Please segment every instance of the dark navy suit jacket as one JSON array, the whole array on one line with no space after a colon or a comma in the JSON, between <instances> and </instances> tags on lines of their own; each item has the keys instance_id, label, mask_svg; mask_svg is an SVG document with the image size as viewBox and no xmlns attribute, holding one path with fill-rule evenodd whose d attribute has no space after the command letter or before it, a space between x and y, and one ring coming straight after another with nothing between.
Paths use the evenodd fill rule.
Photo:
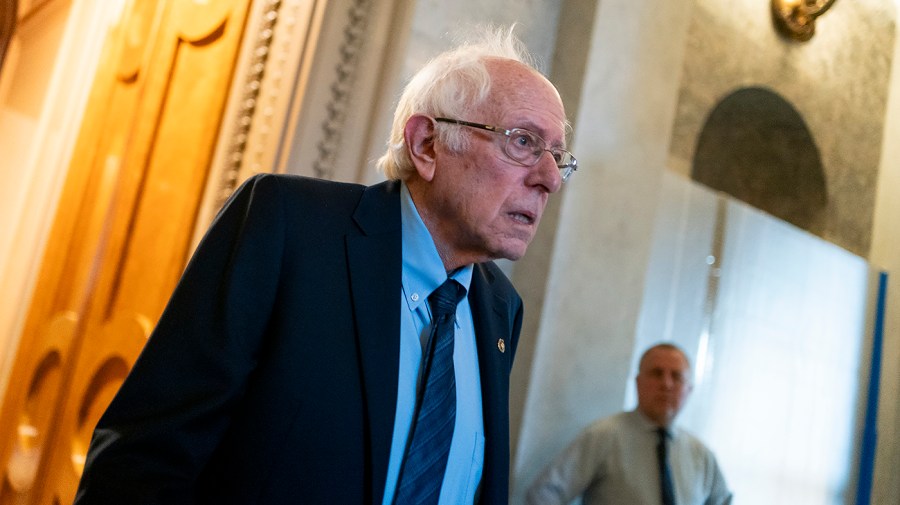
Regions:
<instances>
[{"instance_id":1,"label":"dark navy suit jacket","mask_svg":"<svg viewBox=\"0 0 900 505\"><path fill-rule=\"evenodd\" d=\"M75 504L179 504L382 503L396 406L399 359L399 296L401 273L401 232L398 182L387 182L368 187L283 175L264 175L251 178L230 199L199 246L137 362L95 430ZM479 502L506 504L508 497L509 448L508 431L508 381L522 319L522 301L501 271L491 263L476 265L468 296L475 326L483 402L485 460Z\"/></svg>"}]
</instances>

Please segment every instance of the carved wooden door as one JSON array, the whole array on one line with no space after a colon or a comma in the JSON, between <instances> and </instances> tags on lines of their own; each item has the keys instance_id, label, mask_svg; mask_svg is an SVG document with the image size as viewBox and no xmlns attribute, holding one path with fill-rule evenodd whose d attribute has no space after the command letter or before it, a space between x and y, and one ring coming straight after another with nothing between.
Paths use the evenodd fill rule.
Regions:
<instances>
[{"instance_id":1,"label":"carved wooden door","mask_svg":"<svg viewBox=\"0 0 900 505\"><path fill-rule=\"evenodd\" d=\"M209 169L251 0L129 0L120 23L110 34L91 95L48 244L0 417L0 505L72 503L91 431L136 358L189 257L193 229Z\"/></svg>"}]
</instances>

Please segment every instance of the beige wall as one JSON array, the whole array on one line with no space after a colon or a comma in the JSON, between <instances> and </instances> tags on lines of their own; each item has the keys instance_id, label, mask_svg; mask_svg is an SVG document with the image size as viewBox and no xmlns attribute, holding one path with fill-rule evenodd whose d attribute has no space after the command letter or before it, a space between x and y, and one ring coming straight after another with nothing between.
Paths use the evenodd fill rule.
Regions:
<instances>
[{"instance_id":1,"label":"beige wall","mask_svg":"<svg viewBox=\"0 0 900 505\"><path fill-rule=\"evenodd\" d=\"M875 485L873 491L873 504L900 504L900 480L897 476L900 465L900 383L900 201L897 197L897 192L900 187L900 146L896 140L900 137L900 36L894 39L894 63L891 74L889 98L886 111L882 153L880 157L875 204L870 261L875 267L886 270L889 274L885 319L881 390L879 399L880 407L878 421L878 450L876 456Z\"/></svg>"},{"instance_id":2,"label":"beige wall","mask_svg":"<svg viewBox=\"0 0 900 505\"><path fill-rule=\"evenodd\" d=\"M723 9L722 2L702 0L665 3L602 0L593 21L593 34L585 49L590 51L576 121L574 150L584 168L564 191L543 307L527 307L542 312L535 340L533 362L516 362L531 372L515 463L514 498L518 498L537 470L592 419L622 409L629 365L634 357L634 333L648 246L662 171L667 169L684 174L702 120L717 98L738 86L762 83L783 89L785 95L800 102L831 168L832 197L857 216L840 219L852 236L873 236L871 262L897 271L900 211L892 194L899 183L895 149L881 153L881 116L890 95L884 139L896 137L898 79L887 88L886 72L896 50L877 51L887 45L893 49L894 4L889 0L873 0L835 8L820 20L819 32L808 47L789 45L777 38L770 23L767 2L739 1ZM898 419L900 336L895 278L889 296L879 422L879 446L873 503L897 503L900 499L896 480ZM711 23L711 31L730 32L735 41L700 40L692 23ZM709 96L684 96L684 80L699 77L716 84L703 89ZM753 78L754 60L765 48L776 52L781 65L769 65ZM719 56L702 68L684 63L698 51ZM533 280L517 269L514 281L526 289ZM729 81L728 69L738 69L741 79ZM855 168L845 166L848 160L870 160ZM859 30L859 24L874 23L873 30ZM879 182L876 201L874 180ZM881 159L879 172L872 168Z\"/></svg>"},{"instance_id":3,"label":"beige wall","mask_svg":"<svg viewBox=\"0 0 900 505\"><path fill-rule=\"evenodd\" d=\"M772 27L769 2L743 0L731 2L724 9L721 0L697 0L688 35L683 77L679 86L679 100L668 163L670 169L689 177L698 136L713 108L729 94L746 87L761 87L779 95L793 106L803 118L819 150L826 182L827 199L817 221L818 234L860 256L868 257L871 240L872 221L889 77L894 45L894 8L892 0L865 0L839 1L816 21L817 31L811 40L801 43L780 36Z\"/></svg>"},{"instance_id":4,"label":"beige wall","mask_svg":"<svg viewBox=\"0 0 900 505\"><path fill-rule=\"evenodd\" d=\"M563 191L553 256L536 341L521 344L534 346L534 357L514 468L513 503L521 501L522 492L540 468L584 426L594 419L621 409L634 348L634 334L643 291L643 283L661 179L664 170L675 107L686 33L692 5L688 0L662 2L635 2L631 0L603 0L598 3L592 35L585 43L588 54L572 149L579 160L579 171ZM519 285L530 282L526 274L517 270L514 281Z\"/></svg>"}]
</instances>

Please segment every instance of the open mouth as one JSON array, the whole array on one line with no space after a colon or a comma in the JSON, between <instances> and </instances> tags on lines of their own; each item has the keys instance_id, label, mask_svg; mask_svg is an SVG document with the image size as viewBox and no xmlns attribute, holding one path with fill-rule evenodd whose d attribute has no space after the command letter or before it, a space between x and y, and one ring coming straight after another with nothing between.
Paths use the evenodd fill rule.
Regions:
<instances>
[{"instance_id":1,"label":"open mouth","mask_svg":"<svg viewBox=\"0 0 900 505\"><path fill-rule=\"evenodd\" d=\"M531 214L518 212L512 212L508 215L514 220L523 224L530 225L534 223L535 219Z\"/></svg>"}]
</instances>

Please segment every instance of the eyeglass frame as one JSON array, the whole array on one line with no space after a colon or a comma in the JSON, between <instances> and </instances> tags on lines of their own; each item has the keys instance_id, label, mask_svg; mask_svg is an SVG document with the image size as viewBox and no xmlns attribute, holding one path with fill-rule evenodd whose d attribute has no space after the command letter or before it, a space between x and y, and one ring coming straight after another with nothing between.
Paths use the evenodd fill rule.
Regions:
<instances>
[{"instance_id":1,"label":"eyeglass frame","mask_svg":"<svg viewBox=\"0 0 900 505\"><path fill-rule=\"evenodd\" d=\"M543 152L550 152L554 159L560 172L562 183L566 183L571 176L577 169L577 160L572 153L564 149L551 147L547 147L547 142L538 134L530 130L523 128L517 128L507 129L496 126L442 117L432 118L437 122L455 124L479 129L505 136L506 140L503 147L503 151L506 156L513 161L523 166L531 167L536 165L539 161ZM536 138L544 145L540 148L541 154L537 155L534 161L530 164L516 158L511 155L508 150L509 142L513 134L517 131L524 131ZM557 153L564 153L571 161L561 165L556 160ZM565 159L564 155L561 159Z\"/></svg>"}]
</instances>

